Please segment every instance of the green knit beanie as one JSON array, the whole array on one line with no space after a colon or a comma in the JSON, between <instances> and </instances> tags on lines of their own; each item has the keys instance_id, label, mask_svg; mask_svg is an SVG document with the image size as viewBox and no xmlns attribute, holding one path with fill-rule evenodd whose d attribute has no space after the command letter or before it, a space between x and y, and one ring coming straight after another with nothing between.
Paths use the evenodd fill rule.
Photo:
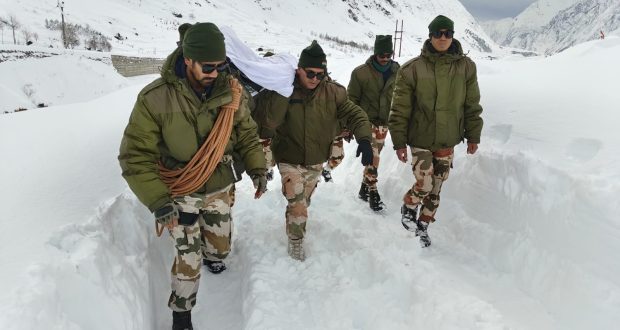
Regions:
<instances>
[{"instance_id":1,"label":"green knit beanie","mask_svg":"<svg viewBox=\"0 0 620 330\"><path fill-rule=\"evenodd\" d=\"M184 36L182 45L184 57L201 62L213 62L224 61L226 58L226 53L224 40L224 36L215 24L211 23L196 23L187 30Z\"/></svg>"},{"instance_id":2,"label":"green knit beanie","mask_svg":"<svg viewBox=\"0 0 620 330\"><path fill-rule=\"evenodd\" d=\"M312 67L313 68L322 68L326 70L326 56L321 47L314 39L311 45L302 50L301 55L299 59L298 66L302 68Z\"/></svg>"},{"instance_id":3,"label":"green knit beanie","mask_svg":"<svg viewBox=\"0 0 620 330\"><path fill-rule=\"evenodd\" d=\"M192 27L192 24L188 23L184 23L178 27L179 37L179 41L181 41L182 43L185 34L187 30L191 27Z\"/></svg>"},{"instance_id":4,"label":"green knit beanie","mask_svg":"<svg viewBox=\"0 0 620 330\"><path fill-rule=\"evenodd\" d=\"M429 32L435 32L444 29L451 31L454 31L454 23L452 20L445 16L441 15L439 15L429 24L428 29L429 27Z\"/></svg>"},{"instance_id":5,"label":"green knit beanie","mask_svg":"<svg viewBox=\"0 0 620 330\"><path fill-rule=\"evenodd\" d=\"M375 40L374 47L374 54L376 55L388 53L392 53L393 51L392 36L390 35L377 35Z\"/></svg>"}]
</instances>

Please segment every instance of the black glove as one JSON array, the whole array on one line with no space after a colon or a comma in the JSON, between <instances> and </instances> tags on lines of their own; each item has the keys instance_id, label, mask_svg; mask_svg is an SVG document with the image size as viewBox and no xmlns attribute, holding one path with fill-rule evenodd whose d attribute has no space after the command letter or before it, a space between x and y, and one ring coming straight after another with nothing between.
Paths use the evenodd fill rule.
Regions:
<instances>
[{"instance_id":1,"label":"black glove","mask_svg":"<svg viewBox=\"0 0 620 330\"><path fill-rule=\"evenodd\" d=\"M254 188L256 188L258 193L259 192L264 193L267 189L267 178L265 174L261 174L253 174L251 177L253 182Z\"/></svg>"},{"instance_id":2,"label":"black glove","mask_svg":"<svg viewBox=\"0 0 620 330\"><path fill-rule=\"evenodd\" d=\"M360 153L362 155L361 162L363 166L371 165L373 161L373 153L371 145L369 141L367 140L362 140L358 141L358 147L356 153L356 157L359 157Z\"/></svg>"},{"instance_id":3,"label":"black glove","mask_svg":"<svg viewBox=\"0 0 620 330\"><path fill-rule=\"evenodd\" d=\"M178 206L173 203L168 203L155 211L154 214L157 222L165 226L172 223L173 219L178 219L179 215Z\"/></svg>"}]
</instances>

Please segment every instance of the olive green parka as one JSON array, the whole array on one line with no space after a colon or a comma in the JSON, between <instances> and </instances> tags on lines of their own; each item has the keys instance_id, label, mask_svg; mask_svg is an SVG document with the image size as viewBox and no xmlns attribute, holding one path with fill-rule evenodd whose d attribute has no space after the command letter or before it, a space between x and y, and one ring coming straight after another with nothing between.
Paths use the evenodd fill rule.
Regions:
<instances>
[{"instance_id":1,"label":"olive green parka","mask_svg":"<svg viewBox=\"0 0 620 330\"><path fill-rule=\"evenodd\" d=\"M167 169L180 169L188 163L211 132L221 106L231 103L232 97L228 82L231 76L221 72L215 82L210 96L203 95L201 99L191 88L186 78L181 78L177 74L183 51L178 47L167 59L162 69L161 77L148 85L139 93L121 142L119 160L123 176L140 201L152 211L156 210L172 200L167 186L161 181L157 163L161 161ZM239 108L234 115L233 129L223 155L230 155L234 151L240 155L249 174L264 172L266 168L264 154L258 141L257 126L250 116L248 105L248 95L244 94ZM209 193L223 188L235 182L231 161L220 160L212 175L197 193ZM228 159L232 157L222 157Z\"/></svg>"},{"instance_id":2,"label":"olive green parka","mask_svg":"<svg viewBox=\"0 0 620 330\"><path fill-rule=\"evenodd\" d=\"M435 52L429 40L425 42L421 55L405 63L397 73L389 121L389 129L395 150L403 148L407 145L434 151L455 146L465 138L470 143L479 143L483 122L481 116L482 110L475 63L463 53L460 43L455 38L447 53L441 54Z\"/></svg>"},{"instance_id":3,"label":"olive green parka","mask_svg":"<svg viewBox=\"0 0 620 330\"><path fill-rule=\"evenodd\" d=\"M344 123L354 134L357 140L371 140L370 122L363 110L348 99L346 89L335 82L324 80L313 90L306 90L295 80L293 94L287 98L272 91L261 92L256 99L255 119L259 122L261 138L273 138L272 149L275 161L305 166L320 164L328 159L333 139L341 132L340 122Z\"/></svg>"},{"instance_id":4,"label":"olive green parka","mask_svg":"<svg viewBox=\"0 0 620 330\"><path fill-rule=\"evenodd\" d=\"M376 126L383 126L387 125L390 109L396 74L400 66L397 62L392 61L389 69L392 73L384 83L383 74L375 69L372 63L375 55L372 55L365 63L355 68L352 73L348 86L347 91L350 100L365 111L371 123Z\"/></svg>"}]
</instances>

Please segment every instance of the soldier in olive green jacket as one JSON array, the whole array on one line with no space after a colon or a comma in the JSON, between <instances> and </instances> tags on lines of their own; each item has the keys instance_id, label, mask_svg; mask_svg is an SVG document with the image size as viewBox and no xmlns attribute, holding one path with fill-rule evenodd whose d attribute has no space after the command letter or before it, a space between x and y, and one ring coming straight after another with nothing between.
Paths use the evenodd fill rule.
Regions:
<instances>
[{"instance_id":1,"label":"soldier in olive green jacket","mask_svg":"<svg viewBox=\"0 0 620 330\"><path fill-rule=\"evenodd\" d=\"M362 154L362 162L364 166L371 163L372 156L370 124L364 111L348 99L346 90L342 85L326 80L326 56L317 42L313 41L311 45L303 50L299 60L293 94L287 99L274 92L265 92L256 101L255 117L259 122L261 138L273 138L272 145L273 154L281 175L283 193L288 202L286 213L286 230L289 240L289 255L294 259L303 261L305 257L302 242L304 236L310 201L322 170L322 163L328 159L333 139L340 131L340 121L345 122L347 127L353 132L358 142L357 155Z\"/></svg>"},{"instance_id":2,"label":"soldier in olive green jacket","mask_svg":"<svg viewBox=\"0 0 620 330\"><path fill-rule=\"evenodd\" d=\"M447 179L452 165L454 146L467 139L467 154L474 154L478 148L483 122L481 116L480 95L475 64L471 59L464 55L460 43L453 38L455 24L448 18L439 14L429 25L429 39L425 42L421 55L405 63L397 74L389 122L389 129L397 156L403 162L407 162L407 145L411 146L413 171L416 181L411 189L404 195L404 203L401 209L403 226L409 230L415 231L423 248L431 244L427 229L429 223L434 222L439 203L442 184ZM419 204L421 207L418 219L417 216Z\"/></svg>"},{"instance_id":3,"label":"soldier in olive green jacket","mask_svg":"<svg viewBox=\"0 0 620 330\"><path fill-rule=\"evenodd\" d=\"M172 291L168 305L173 311L173 329L191 328L191 309L195 306L202 260L214 274L226 269L222 261L230 251L231 233L231 223L230 210L234 201L234 174L231 162L233 151L239 153L257 189L256 197L260 197L266 188L264 153L258 141L257 126L250 116L248 105L248 95L243 94L239 108L235 112L229 137L222 137L225 144L224 153L211 176L204 182L197 182L198 189L186 195L173 196L170 189L161 178L159 165L171 170L185 167L208 137L222 133L213 129L216 120L221 113L221 107L232 102L232 93L229 83L232 78L226 72L227 68L224 36L213 23L197 23L188 29L182 43L167 59L162 69L161 77L145 87L139 94L121 142L119 159L123 176L140 201L154 213L157 223L168 228L176 249L176 255L172 270Z\"/></svg>"},{"instance_id":4,"label":"soldier in olive green jacket","mask_svg":"<svg viewBox=\"0 0 620 330\"><path fill-rule=\"evenodd\" d=\"M383 148L388 129L387 125L396 74L399 68L399 64L391 59L393 54L392 35L377 35L374 47L374 54L363 64L354 69L351 75L347 91L350 100L361 107L367 114L372 125L372 132L373 162L364 168L362 184L358 195L360 199L368 202L371 209L379 212L385 208L377 189L378 168L380 160L380 153Z\"/></svg>"}]
</instances>

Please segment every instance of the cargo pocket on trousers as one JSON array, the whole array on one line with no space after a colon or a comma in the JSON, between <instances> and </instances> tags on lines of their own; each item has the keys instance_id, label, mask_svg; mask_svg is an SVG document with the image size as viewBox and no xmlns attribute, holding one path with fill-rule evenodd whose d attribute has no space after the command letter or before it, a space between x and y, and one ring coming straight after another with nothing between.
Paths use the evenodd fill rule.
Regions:
<instances>
[{"instance_id":1,"label":"cargo pocket on trousers","mask_svg":"<svg viewBox=\"0 0 620 330\"><path fill-rule=\"evenodd\" d=\"M185 251L190 249L188 236L186 228L194 225L198 219L199 214L189 213L183 212L179 212L178 225L171 230L169 232L175 243L175 246L178 251Z\"/></svg>"},{"instance_id":2,"label":"cargo pocket on trousers","mask_svg":"<svg viewBox=\"0 0 620 330\"><path fill-rule=\"evenodd\" d=\"M195 213L179 212L179 216L178 223L179 225L190 226L194 225L198 219L199 213Z\"/></svg>"}]
</instances>

